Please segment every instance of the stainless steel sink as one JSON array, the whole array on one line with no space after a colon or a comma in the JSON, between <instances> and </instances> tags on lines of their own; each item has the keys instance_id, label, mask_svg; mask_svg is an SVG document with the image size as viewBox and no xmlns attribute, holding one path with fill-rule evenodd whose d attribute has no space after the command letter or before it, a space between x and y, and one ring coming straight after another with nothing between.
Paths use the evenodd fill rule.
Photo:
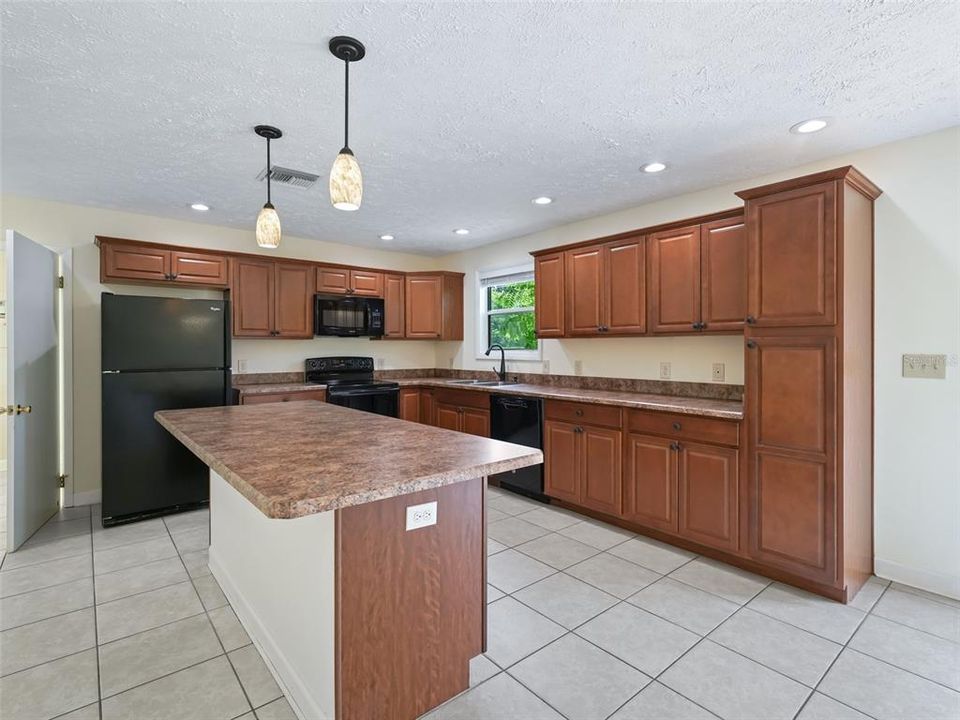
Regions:
<instances>
[{"instance_id":1,"label":"stainless steel sink","mask_svg":"<svg viewBox=\"0 0 960 720\"><path fill-rule=\"evenodd\" d=\"M516 385L521 383L510 381L475 381L473 384L480 386L491 387L498 387Z\"/></svg>"},{"instance_id":2,"label":"stainless steel sink","mask_svg":"<svg viewBox=\"0 0 960 720\"><path fill-rule=\"evenodd\" d=\"M462 380L451 380L446 384L455 385L467 385L482 384L483 381L478 380L474 379L464 379Z\"/></svg>"}]
</instances>

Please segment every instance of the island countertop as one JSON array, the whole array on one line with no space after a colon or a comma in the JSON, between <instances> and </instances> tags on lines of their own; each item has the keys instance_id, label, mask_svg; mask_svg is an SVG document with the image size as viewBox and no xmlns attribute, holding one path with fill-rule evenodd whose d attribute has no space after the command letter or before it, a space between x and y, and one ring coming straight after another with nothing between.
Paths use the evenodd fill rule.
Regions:
<instances>
[{"instance_id":1,"label":"island countertop","mask_svg":"<svg viewBox=\"0 0 960 720\"><path fill-rule=\"evenodd\" d=\"M294 518L398 496L543 462L540 450L314 401L157 411L156 420L269 518Z\"/></svg>"}]
</instances>

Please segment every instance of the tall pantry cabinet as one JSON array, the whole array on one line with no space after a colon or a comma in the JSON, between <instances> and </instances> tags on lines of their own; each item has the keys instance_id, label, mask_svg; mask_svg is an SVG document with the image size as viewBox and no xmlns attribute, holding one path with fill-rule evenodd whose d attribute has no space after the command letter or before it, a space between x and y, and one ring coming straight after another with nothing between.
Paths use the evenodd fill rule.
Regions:
<instances>
[{"instance_id":1,"label":"tall pantry cabinet","mask_svg":"<svg viewBox=\"0 0 960 720\"><path fill-rule=\"evenodd\" d=\"M748 552L752 559L808 581L839 600L848 601L871 575L873 567L873 203L881 191L851 166L736 193L744 200L747 235L747 314L745 330L745 403Z\"/></svg>"}]
</instances>

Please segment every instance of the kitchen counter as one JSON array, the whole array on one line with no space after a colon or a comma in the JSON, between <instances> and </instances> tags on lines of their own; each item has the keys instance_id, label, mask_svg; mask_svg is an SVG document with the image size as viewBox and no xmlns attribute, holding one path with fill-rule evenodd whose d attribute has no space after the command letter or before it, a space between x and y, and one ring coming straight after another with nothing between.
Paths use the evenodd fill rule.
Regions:
<instances>
[{"instance_id":1,"label":"kitchen counter","mask_svg":"<svg viewBox=\"0 0 960 720\"><path fill-rule=\"evenodd\" d=\"M299 383L277 383L249 384L234 386L234 389L245 395L284 394L322 390L326 389L328 385L301 382Z\"/></svg>"},{"instance_id":2,"label":"kitchen counter","mask_svg":"<svg viewBox=\"0 0 960 720\"><path fill-rule=\"evenodd\" d=\"M446 378L417 378L397 381L401 387L432 387L453 388L501 394L508 394L627 407L641 409L711 417L740 421L743 417L743 402L724 400L673 396L630 392L557 387L553 386L528 384L515 384L500 386L480 386L462 383Z\"/></svg>"},{"instance_id":3,"label":"kitchen counter","mask_svg":"<svg viewBox=\"0 0 960 720\"><path fill-rule=\"evenodd\" d=\"M537 450L313 401L259 405L159 411L155 419L269 518L291 518L371 502L543 462L542 453Z\"/></svg>"}]
</instances>

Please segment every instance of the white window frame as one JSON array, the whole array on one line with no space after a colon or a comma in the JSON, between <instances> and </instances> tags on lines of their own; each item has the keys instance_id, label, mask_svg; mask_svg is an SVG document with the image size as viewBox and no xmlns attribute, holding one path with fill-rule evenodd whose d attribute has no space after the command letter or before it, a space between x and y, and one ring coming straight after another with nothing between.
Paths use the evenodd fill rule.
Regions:
<instances>
[{"instance_id":1,"label":"white window frame","mask_svg":"<svg viewBox=\"0 0 960 720\"><path fill-rule=\"evenodd\" d=\"M531 264L480 271L476 272L475 279L476 313L475 354L476 360L499 360L499 352L495 351L488 357L483 354L488 346L487 326L488 314L485 288L487 283L490 279L528 273L532 275L535 267ZM505 359L515 361L541 362L542 358L542 343L538 338L536 349L528 350L505 350ZM527 308L513 308L503 311L491 311L495 314L511 313L524 310Z\"/></svg>"}]
</instances>

